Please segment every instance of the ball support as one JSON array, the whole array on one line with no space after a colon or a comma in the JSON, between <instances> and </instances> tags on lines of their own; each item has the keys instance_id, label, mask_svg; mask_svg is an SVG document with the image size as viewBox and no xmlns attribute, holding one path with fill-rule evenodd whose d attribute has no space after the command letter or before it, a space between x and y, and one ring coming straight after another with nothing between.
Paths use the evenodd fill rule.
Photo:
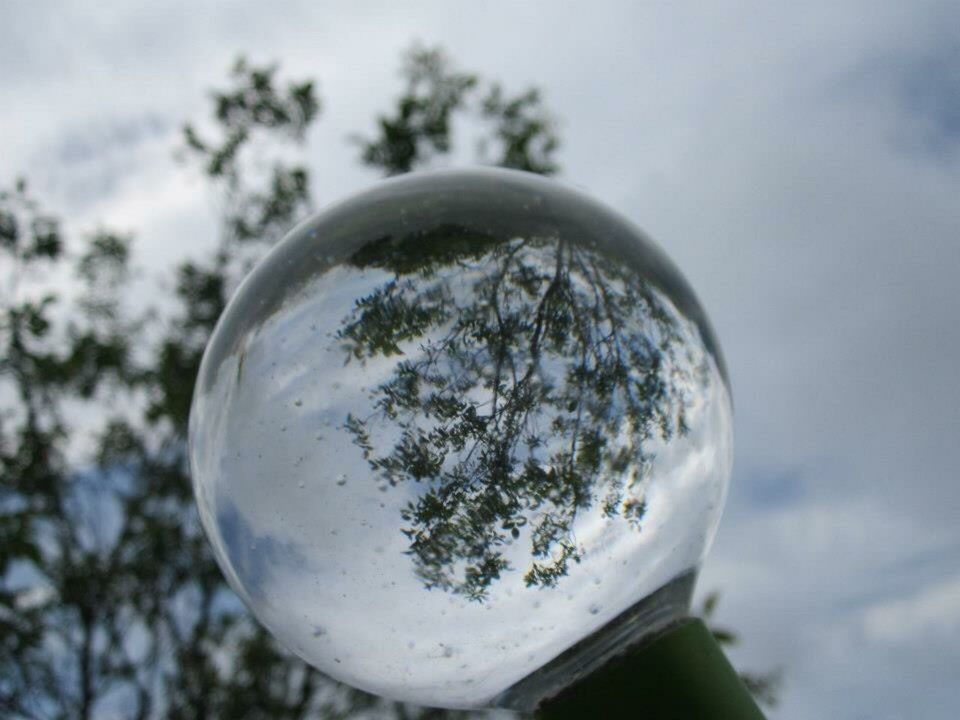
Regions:
<instances>
[{"instance_id":1,"label":"ball support","mask_svg":"<svg viewBox=\"0 0 960 720\"><path fill-rule=\"evenodd\" d=\"M720 648L710 631L701 620L689 618L667 628L647 641L615 658L602 668L542 703L535 714L536 720L580 720L587 718L654 720L765 720L746 687Z\"/></svg>"}]
</instances>

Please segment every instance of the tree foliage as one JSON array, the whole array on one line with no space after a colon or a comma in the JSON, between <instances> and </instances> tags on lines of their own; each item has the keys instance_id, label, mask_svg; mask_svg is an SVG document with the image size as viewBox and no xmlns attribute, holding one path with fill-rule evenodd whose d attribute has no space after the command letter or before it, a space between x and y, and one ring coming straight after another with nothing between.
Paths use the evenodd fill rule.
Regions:
<instances>
[{"instance_id":1,"label":"tree foliage","mask_svg":"<svg viewBox=\"0 0 960 720\"><path fill-rule=\"evenodd\" d=\"M538 89L530 88L515 96L508 96L499 83L485 81L477 75L455 69L441 49L414 46L404 58L402 73L406 87L391 113L377 116L377 135L371 139L358 134L352 139L360 146L360 161L388 175L402 174L423 167L436 157L449 154L454 148L453 136L456 120L467 120L482 129L477 142L479 158L490 164L551 175L559 169L554 157L559 145L554 120L544 107Z\"/></svg>"},{"instance_id":2,"label":"tree foliage","mask_svg":"<svg viewBox=\"0 0 960 720\"><path fill-rule=\"evenodd\" d=\"M157 310L134 316L126 299L131 279L129 234L101 228L84 238L79 252L64 238L59 220L42 207L22 180L0 194L0 250L4 270L0 329L0 715L12 718L241 718L451 717L457 714L395 705L340 686L286 653L249 616L225 584L200 529L191 494L186 453L186 429L193 384L204 346L232 291L252 262L308 211L311 201L308 167L285 160L284 147L300 148L322 107L313 82L281 82L276 66L257 66L240 59L233 68L227 88L212 94L213 113L205 125L186 124L180 157L207 178L220 203L222 233L203 259L184 262L176 270L173 297ZM481 144L488 162L545 173L557 171L555 126L535 89L511 97L497 84L455 69L439 50L414 48L403 64L404 91L391 110L378 117L374 137L358 140L360 161L388 176L418 168L455 149L455 119L467 116L482 129ZM389 352L396 338L364 336L360 329L343 333L358 353ZM525 389L506 389L500 423L523 411ZM72 278L71 291L51 291L50 278ZM557 319L540 330L545 342L562 329ZM609 372L622 375L625 365L613 363ZM408 306L412 323L425 322ZM679 418L670 416L666 425L678 428ZM562 323L577 337L570 318Z\"/></svg>"},{"instance_id":3,"label":"tree foliage","mask_svg":"<svg viewBox=\"0 0 960 720\"><path fill-rule=\"evenodd\" d=\"M621 517L638 530L645 513L644 489L651 458L647 441L686 434L687 395L710 382L705 360L685 338L682 322L665 298L639 277L589 246L558 238L529 236L502 241L454 226L370 244L351 258L354 265L392 271L393 276L359 301L337 334L348 359L363 362L379 356L401 355L401 344L416 344L421 351L398 362L390 378L373 388L374 410L368 417L348 417L347 426L371 467L389 486L409 481L429 484L402 512L411 553L423 583L483 601L491 584L510 567L504 550L524 538L533 560L523 575L527 586L553 586L581 556L572 528L578 513L599 505L607 518Z\"/></svg>"}]
</instances>

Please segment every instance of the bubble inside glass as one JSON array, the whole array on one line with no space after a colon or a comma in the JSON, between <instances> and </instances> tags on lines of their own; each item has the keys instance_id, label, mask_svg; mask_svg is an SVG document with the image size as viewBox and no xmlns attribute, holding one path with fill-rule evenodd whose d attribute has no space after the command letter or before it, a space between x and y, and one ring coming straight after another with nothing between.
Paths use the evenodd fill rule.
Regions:
<instances>
[{"instance_id":1,"label":"bubble inside glass","mask_svg":"<svg viewBox=\"0 0 960 720\"><path fill-rule=\"evenodd\" d=\"M675 266L645 235L611 211L561 184L524 173L488 169L411 175L385 182L310 219L285 238L245 280L220 320L203 359L190 420L191 463L202 521L228 581L262 623L288 648L327 674L373 693L433 706L468 707L499 704L527 710L543 696L645 632L686 612L694 575L718 524L732 462L731 405L721 354L702 308Z\"/></svg>"}]
</instances>

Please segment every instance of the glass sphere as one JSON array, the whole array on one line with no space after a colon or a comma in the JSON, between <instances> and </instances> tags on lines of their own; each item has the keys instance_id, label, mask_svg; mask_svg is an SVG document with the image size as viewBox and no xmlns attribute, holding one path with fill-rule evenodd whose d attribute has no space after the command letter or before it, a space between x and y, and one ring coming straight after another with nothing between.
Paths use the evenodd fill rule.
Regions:
<instances>
[{"instance_id":1,"label":"glass sphere","mask_svg":"<svg viewBox=\"0 0 960 720\"><path fill-rule=\"evenodd\" d=\"M202 362L190 417L190 457L200 516L226 578L255 615L284 645L328 675L373 693L432 706L473 707L495 704L524 709L647 632L686 613L695 572L713 536L724 502L732 458L731 402L721 353L703 310L679 271L654 243L619 215L555 181L516 171L479 169L413 174L384 182L305 221L274 248L241 285L217 325Z\"/></svg>"}]
</instances>

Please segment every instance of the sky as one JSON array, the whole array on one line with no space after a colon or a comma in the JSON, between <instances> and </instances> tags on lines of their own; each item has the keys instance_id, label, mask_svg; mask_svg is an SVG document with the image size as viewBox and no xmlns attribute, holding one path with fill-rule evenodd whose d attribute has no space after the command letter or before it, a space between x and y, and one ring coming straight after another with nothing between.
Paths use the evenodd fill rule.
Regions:
<instances>
[{"instance_id":1,"label":"sky","mask_svg":"<svg viewBox=\"0 0 960 720\"><path fill-rule=\"evenodd\" d=\"M177 260L215 244L215 198L172 157L180 125L205 113L208 95L241 51L257 62L277 60L291 77L316 77L324 111L306 150L318 207L371 183L376 175L358 166L347 136L372 129L372 119L399 91L398 58L414 40L444 46L457 64L518 90L537 84L560 122L562 177L631 218L661 244L695 287L727 354L736 408L736 461L726 513L700 581L700 592L722 590L719 620L742 633L735 662L758 670L782 666L786 681L776 718L934 719L955 717L960 672L960 442L959 326L960 202L960 4L928 2L594 2L367 2L219 3L63 2L3 3L0 27L0 184L24 174L39 197L80 233L104 224L134 232L145 292Z\"/></svg>"}]
</instances>

